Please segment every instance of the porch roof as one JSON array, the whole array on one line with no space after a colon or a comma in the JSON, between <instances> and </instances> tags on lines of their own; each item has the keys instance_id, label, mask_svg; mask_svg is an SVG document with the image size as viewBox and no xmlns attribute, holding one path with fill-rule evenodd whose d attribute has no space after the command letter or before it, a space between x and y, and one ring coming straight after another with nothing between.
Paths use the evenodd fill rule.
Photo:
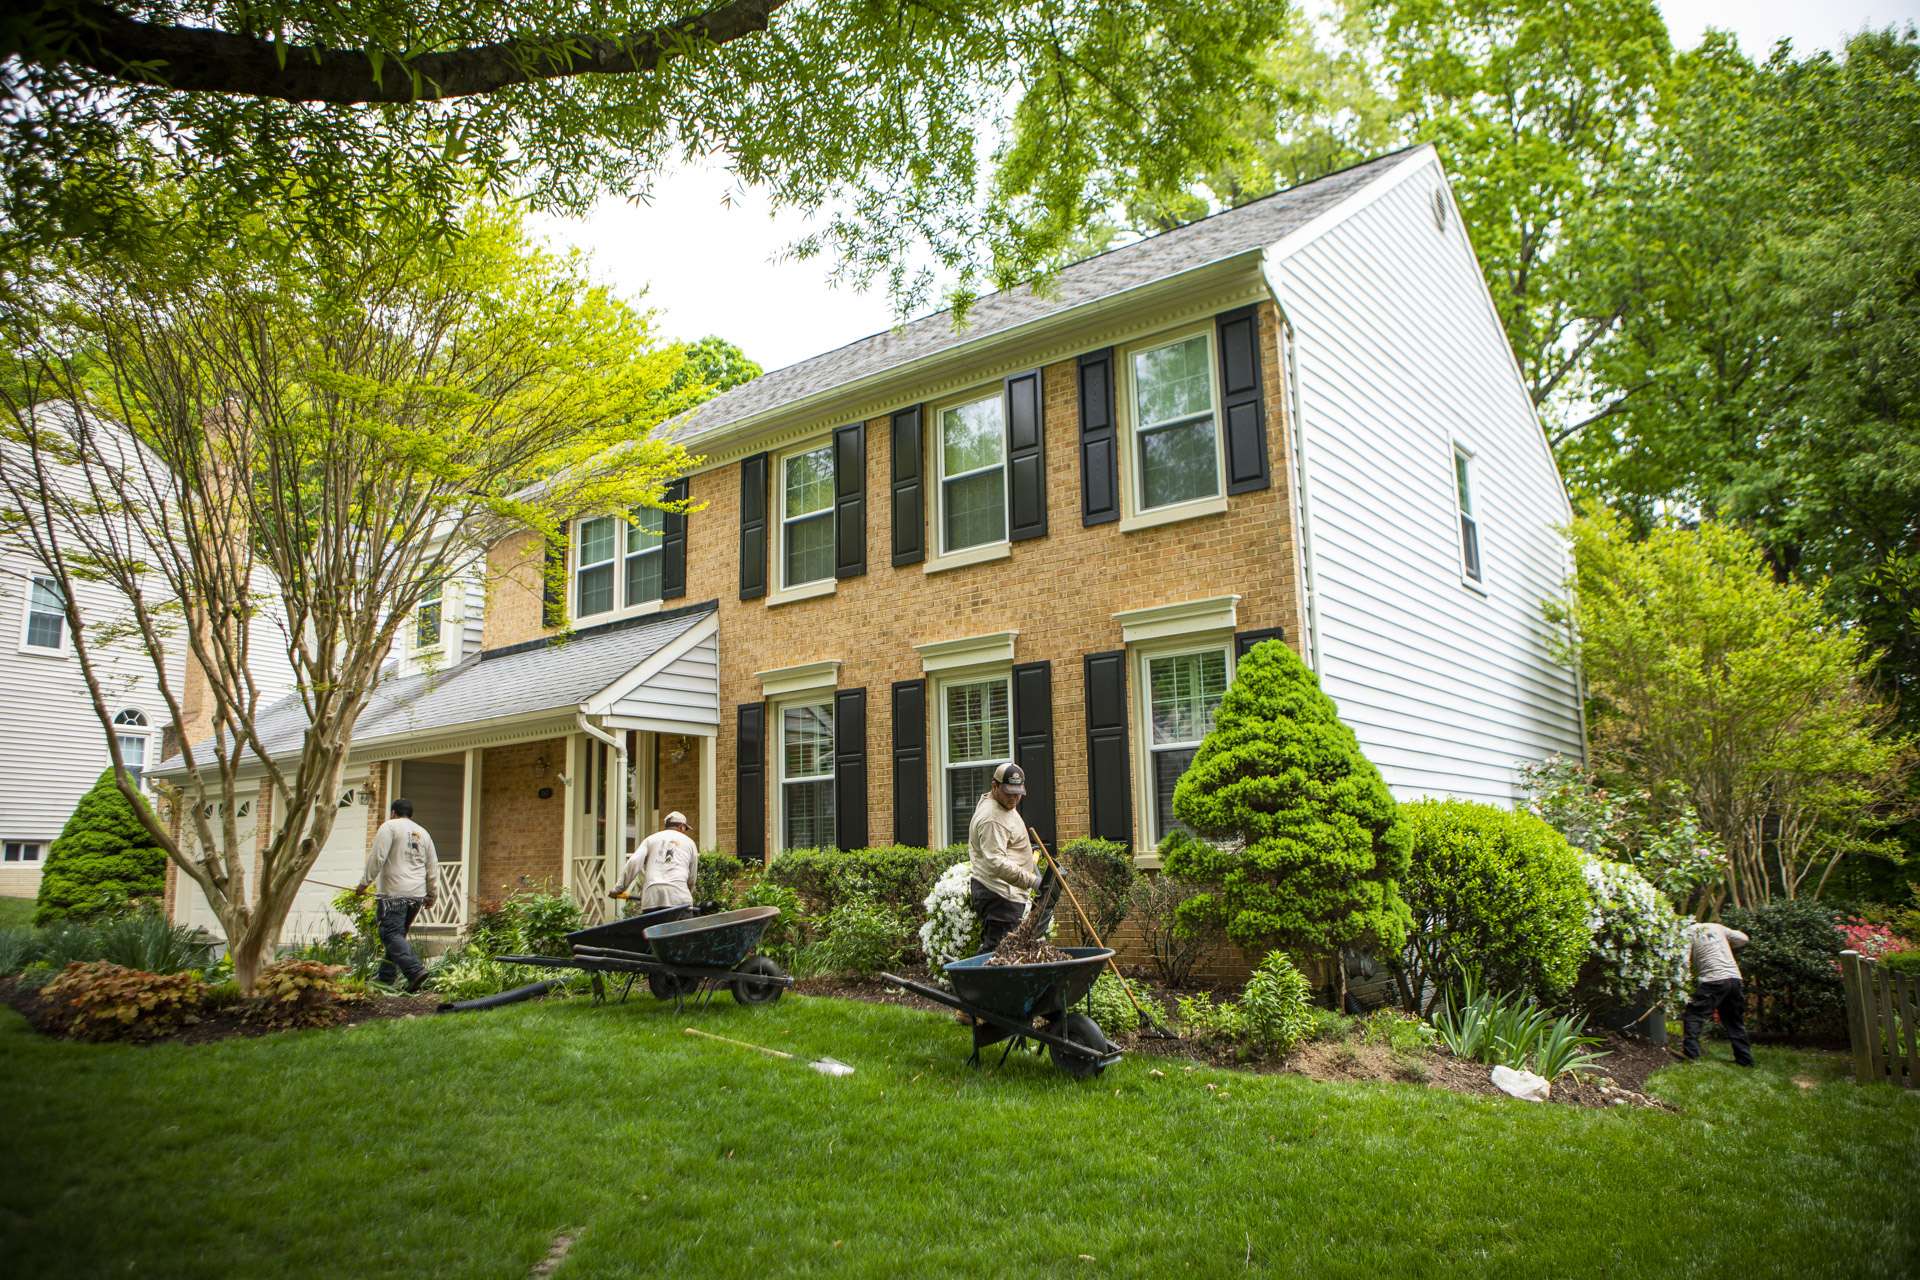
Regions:
<instances>
[{"instance_id":1,"label":"porch roof","mask_svg":"<svg viewBox=\"0 0 1920 1280\"><path fill-rule=\"evenodd\" d=\"M717 672L710 682L701 677L711 662L717 628L717 602L709 602L480 653L449 669L382 681L355 726L351 755L364 760L404 754L403 745L422 738L444 739L462 731L587 711L620 713L640 704L651 720L673 723L677 731L704 736L716 732L719 718ZM268 754L276 760L294 757L301 750L309 720L297 692L263 711L256 725ZM175 753L148 771L157 778L184 776L183 756ZM196 745L196 754L211 746L209 740ZM658 675L661 690L649 688Z\"/></svg>"}]
</instances>

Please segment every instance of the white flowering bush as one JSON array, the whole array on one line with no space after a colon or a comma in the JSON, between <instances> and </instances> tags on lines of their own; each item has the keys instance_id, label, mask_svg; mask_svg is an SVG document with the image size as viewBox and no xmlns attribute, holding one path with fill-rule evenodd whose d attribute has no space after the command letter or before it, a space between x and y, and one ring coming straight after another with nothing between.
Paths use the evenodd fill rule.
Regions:
<instances>
[{"instance_id":1,"label":"white flowering bush","mask_svg":"<svg viewBox=\"0 0 1920 1280\"><path fill-rule=\"evenodd\" d=\"M1627 1007L1638 1003L1642 992L1650 992L1659 1004L1670 1008L1681 1000L1686 989L1688 943L1683 921L1666 898L1644 875L1629 864L1587 857L1582 864L1590 898L1588 922L1592 937L1588 962L1584 969L1582 986Z\"/></svg>"},{"instance_id":2,"label":"white flowering bush","mask_svg":"<svg viewBox=\"0 0 1920 1280\"><path fill-rule=\"evenodd\" d=\"M918 932L929 969L937 977L943 977L944 964L981 952L981 925L970 903L970 864L964 860L955 864L942 874L924 902L926 919Z\"/></svg>"}]
</instances>

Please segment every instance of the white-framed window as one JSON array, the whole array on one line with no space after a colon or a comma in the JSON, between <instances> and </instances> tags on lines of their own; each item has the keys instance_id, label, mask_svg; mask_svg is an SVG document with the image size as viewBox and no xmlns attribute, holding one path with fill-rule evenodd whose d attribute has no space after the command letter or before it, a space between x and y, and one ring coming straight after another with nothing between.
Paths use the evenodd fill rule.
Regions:
<instances>
[{"instance_id":1,"label":"white-framed window","mask_svg":"<svg viewBox=\"0 0 1920 1280\"><path fill-rule=\"evenodd\" d=\"M942 406L936 410L935 452L938 475L937 514L940 553L945 554L1007 541L1007 468L1003 394L997 387L993 392Z\"/></svg>"},{"instance_id":2,"label":"white-framed window","mask_svg":"<svg viewBox=\"0 0 1920 1280\"><path fill-rule=\"evenodd\" d=\"M1473 453L1457 442L1453 447L1453 462L1458 516L1461 572L1468 581L1477 585L1483 582L1479 533L1474 504L1474 487L1472 477Z\"/></svg>"},{"instance_id":3,"label":"white-framed window","mask_svg":"<svg viewBox=\"0 0 1920 1280\"><path fill-rule=\"evenodd\" d=\"M1136 688L1141 691L1144 795L1150 841L1153 848L1170 832L1182 826L1173 815L1173 791L1209 730L1232 676L1233 661L1230 639L1172 649L1147 650L1138 654Z\"/></svg>"},{"instance_id":4,"label":"white-framed window","mask_svg":"<svg viewBox=\"0 0 1920 1280\"><path fill-rule=\"evenodd\" d=\"M981 796L990 788L994 768L1012 757L1012 724L1010 674L949 679L940 686L939 719L941 810L946 816L946 844L966 842L971 816Z\"/></svg>"},{"instance_id":5,"label":"white-framed window","mask_svg":"<svg viewBox=\"0 0 1920 1280\"><path fill-rule=\"evenodd\" d=\"M444 581L435 581L425 589L415 611L415 625L414 648L422 652L440 647L442 637Z\"/></svg>"},{"instance_id":6,"label":"white-framed window","mask_svg":"<svg viewBox=\"0 0 1920 1280\"><path fill-rule=\"evenodd\" d=\"M137 784L143 773L149 736L149 721L143 712L133 708L126 708L117 713L113 721L114 730L122 764Z\"/></svg>"},{"instance_id":7,"label":"white-framed window","mask_svg":"<svg viewBox=\"0 0 1920 1280\"><path fill-rule=\"evenodd\" d=\"M834 798L834 716L832 696L776 704L779 821L780 849L833 847L836 837Z\"/></svg>"},{"instance_id":8,"label":"white-framed window","mask_svg":"<svg viewBox=\"0 0 1920 1280\"><path fill-rule=\"evenodd\" d=\"M780 461L780 498L777 558L781 566L781 587L789 588L832 578L835 570L834 517L835 466L833 446L830 442L785 455Z\"/></svg>"},{"instance_id":9,"label":"white-framed window","mask_svg":"<svg viewBox=\"0 0 1920 1280\"><path fill-rule=\"evenodd\" d=\"M66 648L66 624L64 596L56 579L43 575L32 575L28 585L21 643L23 648L51 652L64 652Z\"/></svg>"},{"instance_id":10,"label":"white-framed window","mask_svg":"<svg viewBox=\"0 0 1920 1280\"><path fill-rule=\"evenodd\" d=\"M0 843L0 860L7 864L38 864L44 860L46 849L45 842L16 840L7 840Z\"/></svg>"},{"instance_id":11,"label":"white-framed window","mask_svg":"<svg viewBox=\"0 0 1920 1280\"><path fill-rule=\"evenodd\" d=\"M658 601L662 590L664 513L655 508L635 507L627 520L613 515L584 518L575 522L572 541L573 619L583 621L603 615L627 612Z\"/></svg>"},{"instance_id":12,"label":"white-framed window","mask_svg":"<svg viewBox=\"0 0 1920 1280\"><path fill-rule=\"evenodd\" d=\"M1126 411L1131 435L1128 458L1131 475L1130 495L1134 511L1144 513L1222 497L1223 445L1217 410L1219 400L1213 329L1209 326L1169 337L1161 336L1136 345L1125 352Z\"/></svg>"}]
</instances>

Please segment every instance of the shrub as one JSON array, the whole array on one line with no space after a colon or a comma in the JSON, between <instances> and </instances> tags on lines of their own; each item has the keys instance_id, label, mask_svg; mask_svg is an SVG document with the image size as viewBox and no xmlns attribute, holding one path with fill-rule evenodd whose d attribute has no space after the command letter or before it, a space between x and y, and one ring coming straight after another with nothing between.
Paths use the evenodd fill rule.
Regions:
<instances>
[{"instance_id":1,"label":"shrub","mask_svg":"<svg viewBox=\"0 0 1920 1280\"><path fill-rule=\"evenodd\" d=\"M1310 988L1307 980L1283 953L1274 951L1263 958L1246 984L1240 1000L1242 1037L1251 1048L1260 1053L1285 1054L1306 1038L1312 1027L1310 1008Z\"/></svg>"},{"instance_id":2,"label":"shrub","mask_svg":"<svg viewBox=\"0 0 1920 1280\"><path fill-rule=\"evenodd\" d=\"M164 891L165 857L116 783L113 769L106 770L83 797L50 848L42 874L34 923L42 927L63 921L86 921L110 916L132 900L159 897Z\"/></svg>"},{"instance_id":3,"label":"shrub","mask_svg":"<svg viewBox=\"0 0 1920 1280\"><path fill-rule=\"evenodd\" d=\"M1432 1020L1437 1039L1457 1058L1533 1071L1550 1081L1569 1071L1591 1067L1606 1055L1589 1051L1600 1040L1580 1034L1577 1020L1570 1016L1557 1017L1518 994L1501 995L1483 988L1469 975L1458 992L1450 992Z\"/></svg>"},{"instance_id":4,"label":"shrub","mask_svg":"<svg viewBox=\"0 0 1920 1280\"><path fill-rule=\"evenodd\" d=\"M1183 921L1179 908L1202 891L1199 886L1163 872L1137 876L1129 894L1129 914L1138 928L1161 981L1170 987L1186 987L1196 964L1211 947L1222 941L1223 935L1210 913L1196 913Z\"/></svg>"},{"instance_id":5,"label":"shrub","mask_svg":"<svg viewBox=\"0 0 1920 1280\"><path fill-rule=\"evenodd\" d=\"M1564 994L1572 988L1588 948L1588 897L1579 854L1540 818L1473 802L1428 800L1401 806L1412 834L1413 857L1401 890L1413 913L1414 926L1401 959L1404 997L1416 1011L1431 1011L1443 989L1459 971L1476 973L1499 989L1543 996Z\"/></svg>"},{"instance_id":6,"label":"shrub","mask_svg":"<svg viewBox=\"0 0 1920 1280\"><path fill-rule=\"evenodd\" d=\"M469 949L462 949L445 955L431 971L431 985L434 992L449 1003L481 998L558 977L569 977L566 972L537 966L508 964ZM584 974L570 980L576 985L588 982Z\"/></svg>"},{"instance_id":7,"label":"shrub","mask_svg":"<svg viewBox=\"0 0 1920 1280\"><path fill-rule=\"evenodd\" d=\"M247 997L236 981L224 981L206 985L201 992L202 1009L207 1012L216 1013L234 1008L244 1003Z\"/></svg>"},{"instance_id":8,"label":"shrub","mask_svg":"<svg viewBox=\"0 0 1920 1280\"><path fill-rule=\"evenodd\" d=\"M1529 809L1559 831L1577 849L1593 857L1624 862L1634 867L1678 908L1685 908L1701 890L1720 883L1727 873L1727 857L1721 840L1701 824L1697 811L1677 785L1657 793L1645 788L1608 788L1579 763L1556 755L1543 762L1522 764L1520 771L1529 794Z\"/></svg>"},{"instance_id":9,"label":"shrub","mask_svg":"<svg viewBox=\"0 0 1920 1280\"><path fill-rule=\"evenodd\" d=\"M279 960L262 970L255 982L252 1001L247 1010L247 1019L277 1028L299 1028L329 1026L339 1021L342 1013L340 980L344 967L296 959Z\"/></svg>"},{"instance_id":10,"label":"shrub","mask_svg":"<svg viewBox=\"0 0 1920 1280\"><path fill-rule=\"evenodd\" d=\"M1135 1030L1139 1027L1139 1016L1129 998L1120 978L1110 971L1105 971L1097 977L1087 996L1085 1011L1110 1039ZM1142 1001L1142 1007L1150 1009L1147 994L1135 983L1134 996Z\"/></svg>"},{"instance_id":11,"label":"shrub","mask_svg":"<svg viewBox=\"0 0 1920 1280\"><path fill-rule=\"evenodd\" d=\"M17 974L36 957L38 948L34 933L26 928L0 928L0 976L9 976Z\"/></svg>"},{"instance_id":12,"label":"shrub","mask_svg":"<svg viewBox=\"0 0 1920 1280\"><path fill-rule=\"evenodd\" d=\"M1366 1043L1386 1046L1397 1054L1419 1054L1432 1049L1440 1040L1433 1026L1418 1017L1387 1008L1379 1008L1360 1021L1361 1039Z\"/></svg>"},{"instance_id":13,"label":"shrub","mask_svg":"<svg viewBox=\"0 0 1920 1280\"><path fill-rule=\"evenodd\" d=\"M93 926L94 946L99 958L130 968L157 973L169 973L189 969L204 969L208 961L208 946L199 940L201 934L195 929L175 925L166 919L157 904L148 903L132 913Z\"/></svg>"},{"instance_id":14,"label":"shrub","mask_svg":"<svg viewBox=\"0 0 1920 1280\"><path fill-rule=\"evenodd\" d=\"M1643 992L1652 992L1653 1003L1664 1009L1674 1007L1684 998L1687 985L1689 945L1683 922L1660 891L1647 878L1626 864L1587 857L1582 863L1589 894L1588 925L1591 939L1579 986L1582 993L1620 1007L1638 1007Z\"/></svg>"},{"instance_id":15,"label":"shrub","mask_svg":"<svg viewBox=\"0 0 1920 1280\"><path fill-rule=\"evenodd\" d=\"M757 950L777 962L790 967L806 937L808 922L802 910L798 894L792 889L772 882L763 877L755 877L740 892L739 905L743 907L772 906L780 909L781 915L771 922L763 935Z\"/></svg>"},{"instance_id":16,"label":"shrub","mask_svg":"<svg viewBox=\"0 0 1920 1280\"><path fill-rule=\"evenodd\" d=\"M44 960L37 960L23 967L16 979L19 989L29 992L39 992L59 977L61 970L53 964Z\"/></svg>"},{"instance_id":17,"label":"shrub","mask_svg":"<svg viewBox=\"0 0 1920 1280\"><path fill-rule=\"evenodd\" d=\"M1870 923L1857 917L1840 920L1838 926L1841 937L1841 949L1855 951L1868 958L1879 959L1892 953L1913 950L1915 945L1911 940L1898 934L1889 925Z\"/></svg>"},{"instance_id":18,"label":"shrub","mask_svg":"<svg viewBox=\"0 0 1920 1280\"><path fill-rule=\"evenodd\" d=\"M468 928L465 945L484 956L519 955L566 956L570 951L565 935L583 928L583 917L577 904L566 894L537 890L518 892L478 912Z\"/></svg>"},{"instance_id":19,"label":"shrub","mask_svg":"<svg viewBox=\"0 0 1920 1280\"><path fill-rule=\"evenodd\" d=\"M1920 978L1920 950L1908 950L1890 953L1882 958L1882 963L1892 972L1911 977Z\"/></svg>"},{"instance_id":20,"label":"shrub","mask_svg":"<svg viewBox=\"0 0 1920 1280\"><path fill-rule=\"evenodd\" d=\"M886 846L854 850L818 849L791 849L775 856L766 871L766 878L796 890L809 916L822 918L839 906L860 898L904 908L923 901L951 862L966 856L964 848L934 851L910 846Z\"/></svg>"},{"instance_id":21,"label":"shrub","mask_svg":"<svg viewBox=\"0 0 1920 1280\"><path fill-rule=\"evenodd\" d=\"M1338 1011L1316 1006L1309 1009L1309 1026L1308 1039L1316 1041L1344 1039L1357 1024L1355 1020Z\"/></svg>"},{"instance_id":22,"label":"shrub","mask_svg":"<svg viewBox=\"0 0 1920 1280\"><path fill-rule=\"evenodd\" d=\"M1177 1018L1186 1036L1202 1039L1237 1039L1242 1026L1241 1010L1236 1002L1230 1000L1216 1003L1212 995L1204 991L1188 996L1179 996L1176 1001Z\"/></svg>"},{"instance_id":23,"label":"shrub","mask_svg":"<svg viewBox=\"0 0 1920 1280\"><path fill-rule=\"evenodd\" d=\"M740 859L732 855L716 851L702 852L699 857L696 883L693 888L693 897L697 903L715 902L724 910L740 905L741 889L739 884L744 872L744 865Z\"/></svg>"},{"instance_id":24,"label":"shrub","mask_svg":"<svg viewBox=\"0 0 1920 1280\"><path fill-rule=\"evenodd\" d=\"M807 946L798 958L798 967L810 976L831 974L869 977L899 960L904 948L903 937L911 934L911 921L899 910L879 900L854 898L832 909L821 922L819 940Z\"/></svg>"},{"instance_id":25,"label":"shrub","mask_svg":"<svg viewBox=\"0 0 1920 1280\"><path fill-rule=\"evenodd\" d=\"M1058 853L1067 880L1101 939L1107 939L1128 914L1134 884L1139 877L1130 849L1121 842L1092 838L1081 838L1067 842ZM1073 907L1068 903L1065 909L1070 913Z\"/></svg>"},{"instance_id":26,"label":"shrub","mask_svg":"<svg viewBox=\"0 0 1920 1280\"><path fill-rule=\"evenodd\" d=\"M1410 921L1396 886L1408 863L1408 834L1391 795L1313 674L1284 642L1264 641L1242 658L1207 735L1174 790L1174 814L1193 832L1175 831L1160 848L1167 872L1206 886L1178 909L1187 927L1216 922L1230 939L1249 950L1331 954L1348 945L1369 944L1389 953L1400 950Z\"/></svg>"},{"instance_id":27,"label":"shrub","mask_svg":"<svg viewBox=\"0 0 1920 1280\"><path fill-rule=\"evenodd\" d=\"M43 997L54 1006L53 1015L68 1035L85 1040L139 1039L168 1034L196 1020L202 997L201 980L196 973L153 974L102 961L70 963L44 990Z\"/></svg>"},{"instance_id":28,"label":"shrub","mask_svg":"<svg viewBox=\"0 0 1920 1280\"><path fill-rule=\"evenodd\" d=\"M919 931L921 946L928 967L936 977L942 977L945 964L981 952L982 928L970 902L971 875L968 862L963 860L954 864L941 876L923 903L926 918Z\"/></svg>"},{"instance_id":29,"label":"shrub","mask_svg":"<svg viewBox=\"0 0 1920 1280\"><path fill-rule=\"evenodd\" d=\"M1835 960L1842 948L1836 913L1818 902L1796 898L1750 908L1728 907L1723 913L1724 924L1748 934L1750 941L1735 957L1750 990L1750 1022L1753 1030L1771 1035L1836 1037L1844 1034L1845 985Z\"/></svg>"}]
</instances>

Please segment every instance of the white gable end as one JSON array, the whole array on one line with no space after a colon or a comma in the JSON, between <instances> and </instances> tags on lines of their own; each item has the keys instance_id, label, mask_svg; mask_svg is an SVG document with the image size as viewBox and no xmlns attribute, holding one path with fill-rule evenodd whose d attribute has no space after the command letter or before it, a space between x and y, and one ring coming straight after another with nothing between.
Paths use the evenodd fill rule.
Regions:
<instances>
[{"instance_id":1,"label":"white gable end","mask_svg":"<svg viewBox=\"0 0 1920 1280\"><path fill-rule=\"evenodd\" d=\"M1435 155L1427 148L1273 250L1267 262L1268 277L1291 329L1315 650L1321 681L1398 797L1447 794L1509 806L1518 795L1517 763L1583 749L1575 673L1553 662L1541 602L1563 592L1567 549L1557 530L1569 517L1565 494ZM1477 588L1463 575L1454 465L1456 446L1469 452L1483 579Z\"/></svg>"}]
</instances>

